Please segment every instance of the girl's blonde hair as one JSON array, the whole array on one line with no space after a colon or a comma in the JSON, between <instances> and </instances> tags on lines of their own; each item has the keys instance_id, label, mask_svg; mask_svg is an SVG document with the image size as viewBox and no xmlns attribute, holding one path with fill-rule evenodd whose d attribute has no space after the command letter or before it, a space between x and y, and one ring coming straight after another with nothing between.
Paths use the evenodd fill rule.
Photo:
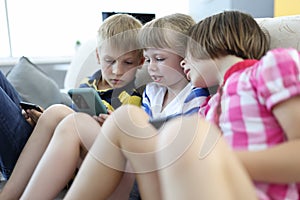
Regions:
<instances>
[{"instance_id":1,"label":"girl's blonde hair","mask_svg":"<svg viewBox=\"0 0 300 200\"><path fill-rule=\"evenodd\" d=\"M142 24L139 20L132 16L127 14L115 14L104 20L98 31L97 42L98 48L101 48L104 44L108 45L113 48L124 53L126 53L130 51L137 50L140 52L140 56L142 56L142 50L139 45L138 40L138 33L142 26Z\"/></svg>"},{"instance_id":2,"label":"girl's blonde hair","mask_svg":"<svg viewBox=\"0 0 300 200\"><path fill-rule=\"evenodd\" d=\"M193 26L190 30L190 38L188 42L189 53L195 58L202 59L213 59L228 55L234 55L246 59L260 59L266 52L269 48L269 40L267 31L261 29L253 17L248 14L237 11L224 11L224 12L208 17Z\"/></svg>"},{"instance_id":3,"label":"girl's blonde hair","mask_svg":"<svg viewBox=\"0 0 300 200\"><path fill-rule=\"evenodd\" d=\"M178 13L168 15L157 19L153 19L153 20L145 24L138 34L138 37L141 47L145 49L148 48L154 48L169 49L173 51L180 56L184 57L187 43L188 32L191 27L195 22L191 16L184 14Z\"/></svg>"}]
</instances>

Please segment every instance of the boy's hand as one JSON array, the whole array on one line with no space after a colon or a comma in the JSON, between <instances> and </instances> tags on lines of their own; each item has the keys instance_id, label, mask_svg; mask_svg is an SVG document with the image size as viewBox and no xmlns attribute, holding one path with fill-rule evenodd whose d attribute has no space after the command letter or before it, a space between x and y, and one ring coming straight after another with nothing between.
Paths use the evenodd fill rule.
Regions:
<instances>
[{"instance_id":1,"label":"boy's hand","mask_svg":"<svg viewBox=\"0 0 300 200\"><path fill-rule=\"evenodd\" d=\"M22 108L22 114L26 120L31 126L35 126L38 120L42 113L42 112L36 111L38 110L31 109L23 110ZM40 107L42 111L44 111L44 109Z\"/></svg>"},{"instance_id":2,"label":"boy's hand","mask_svg":"<svg viewBox=\"0 0 300 200\"><path fill-rule=\"evenodd\" d=\"M113 111L108 110L108 114L99 114L99 116L93 116L93 117L100 125L101 126L102 126L104 122L112 112Z\"/></svg>"}]
</instances>

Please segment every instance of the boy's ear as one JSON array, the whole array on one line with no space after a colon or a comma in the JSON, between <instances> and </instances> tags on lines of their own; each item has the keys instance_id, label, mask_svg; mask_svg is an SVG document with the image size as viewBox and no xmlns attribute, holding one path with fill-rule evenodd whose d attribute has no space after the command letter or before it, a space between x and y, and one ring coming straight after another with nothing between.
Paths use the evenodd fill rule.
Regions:
<instances>
[{"instance_id":1,"label":"boy's ear","mask_svg":"<svg viewBox=\"0 0 300 200\"><path fill-rule=\"evenodd\" d=\"M96 56L98 64L100 64L100 58L98 50L98 48L96 48Z\"/></svg>"}]
</instances>

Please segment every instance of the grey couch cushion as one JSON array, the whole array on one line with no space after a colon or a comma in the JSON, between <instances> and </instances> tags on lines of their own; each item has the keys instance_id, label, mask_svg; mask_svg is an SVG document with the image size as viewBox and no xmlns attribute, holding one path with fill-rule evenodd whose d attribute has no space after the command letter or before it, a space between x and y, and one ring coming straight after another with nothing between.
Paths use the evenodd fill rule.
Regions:
<instances>
[{"instance_id":1,"label":"grey couch cushion","mask_svg":"<svg viewBox=\"0 0 300 200\"><path fill-rule=\"evenodd\" d=\"M62 95L56 82L51 78L37 66L31 62L28 58L24 57L20 57L19 62L7 73L7 78L19 93L23 100L37 104L44 108L46 108L53 104L58 103L63 103L68 100Z\"/></svg>"}]
</instances>

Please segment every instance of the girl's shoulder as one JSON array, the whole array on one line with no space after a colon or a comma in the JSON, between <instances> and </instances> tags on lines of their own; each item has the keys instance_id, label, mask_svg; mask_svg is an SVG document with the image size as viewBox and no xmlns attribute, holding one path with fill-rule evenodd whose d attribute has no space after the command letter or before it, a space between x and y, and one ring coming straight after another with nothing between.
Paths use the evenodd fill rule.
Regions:
<instances>
[{"instance_id":1,"label":"girl's shoulder","mask_svg":"<svg viewBox=\"0 0 300 200\"><path fill-rule=\"evenodd\" d=\"M260 63L261 67L269 68L280 67L284 67L287 65L293 64L299 65L299 59L300 55L298 50L291 48L277 48L268 51L265 56L263 56L259 63Z\"/></svg>"},{"instance_id":2,"label":"girl's shoulder","mask_svg":"<svg viewBox=\"0 0 300 200\"><path fill-rule=\"evenodd\" d=\"M265 56L263 56L256 66L256 76L261 77L259 78L265 79L274 80L285 76L299 74L300 64L300 56L299 52L295 49L291 48L276 48L278 49L273 49L267 52Z\"/></svg>"},{"instance_id":3,"label":"girl's shoulder","mask_svg":"<svg viewBox=\"0 0 300 200\"><path fill-rule=\"evenodd\" d=\"M289 48L277 48L269 51L258 63L255 70L253 70L251 81L252 85L256 85L256 90L260 100L262 101L264 99L266 103L268 108L271 109L275 104L300 93L299 89L300 85L300 81L298 77L300 76L300 56L299 52L295 49Z\"/></svg>"}]
</instances>

